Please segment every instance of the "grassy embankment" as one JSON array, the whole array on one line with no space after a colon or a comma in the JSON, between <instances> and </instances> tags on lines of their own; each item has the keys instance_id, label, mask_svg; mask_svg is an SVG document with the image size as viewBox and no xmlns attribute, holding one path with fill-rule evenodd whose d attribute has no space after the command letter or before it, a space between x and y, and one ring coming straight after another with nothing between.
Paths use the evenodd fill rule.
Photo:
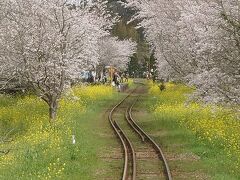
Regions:
<instances>
[{"instance_id":1,"label":"grassy embankment","mask_svg":"<svg viewBox=\"0 0 240 180\"><path fill-rule=\"evenodd\" d=\"M149 95L143 99L145 99L144 103L137 105L143 108L149 107L146 114L139 113L135 115L139 121L139 124L156 139L157 142L162 145L167 157L175 179L204 179L227 180L240 179L239 167L240 163L240 135L239 131L240 127L240 123L232 110L218 106L213 106L207 105L203 106L197 103L190 103L186 104L187 94L193 92L193 89L180 84L168 83L165 91L161 92L160 91L158 86L150 83Z\"/></svg>"},{"instance_id":2,"label":"grassy embankment","mask_svg":"<svg viewBox=\"0 0 240 180\"><path fill-rule=\"evenodd\" d=\"M113 164L102 159L99 154L102 150L106 151L106 147L117 147L120 145L115 140L114 135L106 118L103 118L104 112L120 98L124 96L115 92L111 87L103 86L92 86L88 87L75 87L73 90L74 96L70 95L66 95L61 101L57 119L54 128L49 126L48 117L48 113L47 106L38 98L34 96L16 97L4 96L3 94L0 98L0 137L5 136L7 132L11 131L6 140L11 142L0 143L0 150L11 150L7 155L0 154L0 179L4 180L13 179L99 179L111 176L118 171L121 172L121 162ZM72 144L72 137L73 133L76 137L76 144Z\"/></svg>"}]
</instances>

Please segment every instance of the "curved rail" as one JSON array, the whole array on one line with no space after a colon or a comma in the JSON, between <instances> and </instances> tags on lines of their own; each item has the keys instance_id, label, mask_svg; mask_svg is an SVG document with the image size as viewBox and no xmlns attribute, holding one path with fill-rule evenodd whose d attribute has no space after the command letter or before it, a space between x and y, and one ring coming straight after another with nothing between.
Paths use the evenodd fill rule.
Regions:
<instances>
[{"instance_id":1,"label":"curved rail","mask_svg":"<svg viewBox=\"0 0 240 180\"><path fill-rule=\"evenodd\" d=\"M138 86L116 105L113 107L109 114L108 118L112 127L120 140L123 148L124 150L124 166L122 176L122 180L126 180L130 178L128 177L131 176L131 179L134 180L136 179L136 154L132 144L126 135L116 121L113 120L113 114L116 109L134 92L139 86ZM136 133L140 136L142 141L146 141L150 143L155 150L158 155L158 158L162 160L163 162L164 173L166 177L168 180L172 180L171 172L166 159L162 150L154 140L145 132L143 130L135 121L132 116L132 111L133 107L137 101L138 99L137 97L137 99L131 106L126 109L125 114L125 118L130 126L131 126ZM131 175L129 169L131 169L132 167L132 170ZM141 84L143 83L138 83Z\"/></svg>"},{"instance_id":2,"label":"curved rail","mask_svg":"<svg viewBox=\"0 0 240 180\"><path fill-rule=\"evenodd\" d=\"M143 143L145 140L145 138L137 128L133 125L129 116L129 112L130 106L127 110L126 108L125 115L125 119L126 119L128 123L140 137Z\"/></svg>"},{"instance_id":3,"label":"curved rail","mask_svg":"<svg viewBox=\"0 0 240 180\"><path fill-rule=\"evenodd\" d=\"M130 153L126 152L131 156L132 156L132 180L135 180L136 178L136 154L132 144L128 138L127 137L123 130L122 130L116 121L114 121L114 124L119 131L121 135L122 133L122 138L124 138L126 142L125 146L129 148L127 149L129 152ZM127 168L129 167L127 164ZM124 173L126 174L129 172ZM129 160L129 157L128 158Z\"/></svg>"},{"instance_id":4,"label":"curved rail","mask_svg":"<svg viewBox=\"0 0 240 180\"><path fill-rule=\"evenodd\" d=\"M130 141L127 137L123 131L119 126L116 121L113 121L112 116L113 116L113 112L131 95L136 89L135 89L130 93L122 100L116 105L113 108L110 112L108 118L112 127L116 133L121 142L122 145L124 149L124 168L122 176L122 180L126 180L128 178L129 158L128 151L132 156L132 179L135 180L136 178L136 158L134 149Z\"/></svg>"},{"instance_id":5,"label":"curved rail","mask_svg":"<svg viewBox=\"0 0 240 180\"><path fill-rule=\"evenodd\" d=\"M137 99L128 110L128 115L127 113L126 117L128 116L129 117L128 121L130 125L136 132L141 137L145 137L143 138L144 140L146 139L152 144L155 150L156 150L158 154L160 159L162 159L162 160L164 164L165 173L167 177L168 180L172 180L172 177L169 166L162 150L154 140L139 126L135 121L132 116L132 111L133 107L137 101L139 99Z\"/></svg>"}]
</instances>

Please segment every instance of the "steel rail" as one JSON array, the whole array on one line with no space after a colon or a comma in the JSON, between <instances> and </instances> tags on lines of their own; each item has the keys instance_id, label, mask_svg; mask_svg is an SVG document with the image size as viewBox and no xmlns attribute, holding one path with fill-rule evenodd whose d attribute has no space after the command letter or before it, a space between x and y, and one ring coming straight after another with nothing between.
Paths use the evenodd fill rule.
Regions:
<instances>
[{"instance_id":1,"label":"steel rail","mask_svg":"<svg viewBox=\"0 0 240 180\"><path fill-rule=\"evenodd\" d=\"M122 136L126 141L130 156L132 157L132 180L135 180L136 178L136 155L135 151L131 142L128 138L124 132L120 127L116 121L114 121L114 123L117 129L119 130L120 134L122 134Z\"/></svg>"},{"instance_id":2,"label":"steel rail","mask_svg":"<svg viewBox=\"0 0 240 180\"><path fill-rule=\"evenodd\" d=\"M134 106L138 100L139 99L137 99L128 110L128 115L126 116L128 116L130 121L131 121L130 125L134 130L137 129L136 134L137 132L140 137L142 137L143 136L152 144L154 148L157 152L159 156L159 158L163 161L164 165L165 173L168 180L172 180L172 177L171 172L169 166L167 162L167 160L162 150L159 146L145 131L137 124L132 116L132 110Z\"/></svg>"},{"instance_id":3,"label":"steel rail","mask_svg":"<svg viewBox=\"0 0 240 180\"><path fill-rule=\"evenodd\" d=\"M144 142L145 138L141 133L132 123L129 116L129 111L130 107L129 106L127 110L126 108L125 115L125 119L126 119L128 123L140 137L143 142Z\"/></svg>"},{"instance_id":4,"label":"steel rail","mask_svg":"<svg viewBox=\"0 0 240 180\"><path fill-rule=\"evenodd\" d=\"M133 169L136 169L136 161L135 152L132 145L129 140L125 134L119 126L116 121L113 121L112 116L113 116L113 112L134 92L137 88L137 86L133 91L129 93L126 97L113 107L109 114L108 119L112 127L120 140L124 150L124 167L122 175L122 180L126 180L128 177L128 171L129 165L128 167L129 162L128 151L128 146L132 154L132 169L133 167L132 175L132 179L135 180L136 176L136 170ZM125 139L127 143L128 141L128 145L125 143L124 139ZM122 133L123 137L121 135Z\"/></svg>"},{"instance_id":5,"label":"steel rail","mask_svg":"<svg viewBox=\"0 0 240 180\"><path fill-rule=\"evenodd\" d=\"M115 126L113 121L112 119L113 113L117 107L119 107L130 95L130 94L127 96L115 106L113 108L110 112L108 118L112 127L120 140L122 145L124 149L124 168L122 176L122 180L123 180L127 179L128 163L128 153L126 145L124 141L119 132Z\"/></svg>"},{"instance_id":6,"label":"steel rail","mask_svg":"<svg viewBox=\"0 0 240 180\"><path fill-rule=\"evenodd\" d=\"M122 174L122 180L126 180L129 179L129 169L132 168L131 177L132 180L136 180L136 154L132 144L124 132L121 128L116 121L113 120L113 114L116 109L128 98L130 97L130 95L140 86L138 86L123 99L117 104L116 104L110 112L108 118L112 127L116 133L121 142L122 146L124 150L124 166ZM168 180L172 180L172 176L166 159L162 150L154 140L137 124L132 116L132 110L138 99L137 97L136 101L134 101L132 105L127 108L125 112L125 118L134 131L140 136L143 142L146 141L152 145L158 155L158 158L163 161L164 173L166 177ZM134 82L137 84L141 84L142 85L143 83Z\"/></svg>"}]
</instances>

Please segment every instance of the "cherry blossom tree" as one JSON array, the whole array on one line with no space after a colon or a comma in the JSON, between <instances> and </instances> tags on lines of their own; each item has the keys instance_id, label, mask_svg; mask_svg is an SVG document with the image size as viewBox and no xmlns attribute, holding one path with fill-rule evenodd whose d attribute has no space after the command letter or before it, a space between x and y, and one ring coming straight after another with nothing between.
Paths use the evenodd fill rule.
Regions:
<instances>
[{"instance_id":1,"label":"cherry blossom tree","mask_svg":"<svg viewBox=\"0 0 240 180\"><path fill-rule=\"evenodd\" d=\"M47 103L49 107L49 112L50 122L54 122L58 106L58 102L64 90L78 75L82 67L90 61L93 63L97 63L99 59L98 49L99 47L97 44L102 37L109 35L108 31L114 23L109 18L104 12L104 2L102 3L97 1L90 6L78 7L74 6L67 1L59 0L6 0L1 2L2 7L0 23L0 45L1 49L0 52L1 74L8 76L12 75L20 77L22 81L26 81L33 88L37 95Z\"/></svg>"},{"instance_id":2,"label":"cherry blossom tree","mask_svg":"<svg viewBox=\"0 0 240 180\"><path fill-rule=\"evenodd\" d=\"M191 2L191 6L186 6L181 9L182 13L179 23L179 27L187 31L188 29L188 33L184 33L186 38L189 39L194 37L195 43L192 43L191 48L188 45L188 48L195 52L195 60L197 67L196 72L190 75L191 83L198 88L197 95L200 95L206 102L224 102L239 103L240 98L239 87L240 78L239 75L239 49L240 32L238 27L240 22L238 17L240 12L239 5L239 1L211 1L207 2L203 1L199 3ZM190 44L191 40L187 40L188 44Z\"/></svg>"},{"instance_id":3,"label":"cherry blossom tree","mask_svg":"<svg viewBox=\"0 0 240 180\"><path fill-rule=\"evenodd\" d=\"M146 38L155 50L155 54L159 64L159 74L176 78L195 86L197 89L195 96L207 102L226 102L239 104L240 100L240 78L239 73L240 65L239 60L240 47L239 49L240 35L240 4L238 0L174 0L170 1L162 0L127 0L129 4L125 5L138 11L132 20L141 20L139 26L144 28Z\"/></svg>"},{"instance_id":4,"label":"cherry blossom tree","mask_svg":"<svg viewBox=\"0 0 240 180\"><path fill-rule=\"evenodd\" d=\"M120 69L122 69L126 67L127 62L128 62L130 57L136 52L136 48L137 44L134 42L130 40L118 40L118 38L116 37L106 36L108 37L104 37L99 43L99 47L100 47L99 51L100 59L100 63L107 65L111 65Z\"/></svg>"}]
</instances>

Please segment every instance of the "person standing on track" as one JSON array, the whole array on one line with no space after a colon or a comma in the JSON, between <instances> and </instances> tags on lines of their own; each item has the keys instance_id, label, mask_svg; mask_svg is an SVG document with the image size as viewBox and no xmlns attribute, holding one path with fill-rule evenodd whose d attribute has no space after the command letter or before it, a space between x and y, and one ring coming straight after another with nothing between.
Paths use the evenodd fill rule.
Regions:
<instances>
[{"instance_id":1,"label":"person standing on track","mask_svg":"<svg viewBox=\"0 0 240 180\"><path fill-rule=\"evenodd\" d=\"M124 81L124 76L125 76L124 72L122 72L120 78L121 76L120 81L120 83L123 83Z\"/></svg>"},{"instance_id":2,"label":"person standing on track","mask_svg":"<svg viewBox=\"0 0 240 180\"><path fill-rule=\"evenodd\" d=\"M113 76L113 81L116 87L119 88L120 84L119 82L120 78L119 74L116 72L115 72Z\"/></svg>"},{"instance_id":3,"label":"person standing on track","mask_svg":"<svg viewBox=\"0 0 240 180\"><path fill-rule=\"evenodd\" d=\"M128 82L129 74L127 72L125 75L125 82Z\"/></svg>"}]
</instances>

